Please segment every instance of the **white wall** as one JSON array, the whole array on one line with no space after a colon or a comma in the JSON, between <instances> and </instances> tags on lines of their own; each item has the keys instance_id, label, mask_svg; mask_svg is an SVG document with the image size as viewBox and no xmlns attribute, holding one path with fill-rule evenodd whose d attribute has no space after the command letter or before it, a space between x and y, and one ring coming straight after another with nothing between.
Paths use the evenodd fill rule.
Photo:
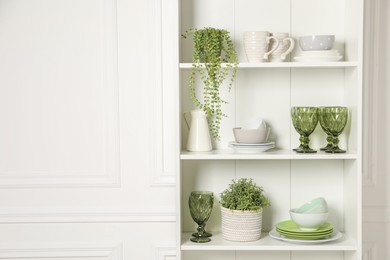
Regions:
<instances>
[{"instance_id":1,"label":"white wall","mask_svg":"<svg viewBox=\"0 0 390 260\"><path fill-rule=\"evenodd\" d=\"M175 255L175 185L173 148L175 143L170 142L175 133L164 129L171 113L161 100L166 91L161 82L162 60L161 29L161 1L107 0L0 0L0 225L0 259L108 259L112 260L131 259L172 259Z\"/></svg>"},{"instance_id":2,"label":"white wall","mask_svg":"<svg viewBox=\"0 0 390 260\"><path fill-rule=\"evenodd\" d=\"M169 100L172 93L170 48L162 45L164 37L173 37L162 30L166 20L174 17L165 13L173 11L169 1L149 0L140 1L126 0L0 0L0 240L0 258L39 259L174 259L176 253L175 230L175 200L174 196L175 144L171 142L176 134L171 128L174 112ZM390 100L390 52L387 48L390 44L390 5L387 0L367 1L368 32L366 46L370 46L366 59L370 70L366 79L367 92L366 101L366 129L366 155L364 177L364 259L371 260L389 259L390 220L390 163L388 159L390 151L390 105L386 101Z\"/></svg>"},{"instance_id":3,"label":"white wall","mask_svg":"<svg viewBox=\"0 0 390 260\"><path fill-rule=\"evenodd\" d=\"M390 242L390 163L389 159L390 153L390 139L389 135L390 127L390 107L389 103L390 97L390 52L388 48L390 44L390 20L389 16L390 12L390 3L386 0L375 0L371 1L366 1L366 23L365 42L366 46L365 67L366 71L365 76L365 87L366 91L365 96L365 162L363 175L364 179L363 188L363 227L364 259L371 260L375 260L390 259L390 249L388 246Z\"/></svg>"}]
</instances>

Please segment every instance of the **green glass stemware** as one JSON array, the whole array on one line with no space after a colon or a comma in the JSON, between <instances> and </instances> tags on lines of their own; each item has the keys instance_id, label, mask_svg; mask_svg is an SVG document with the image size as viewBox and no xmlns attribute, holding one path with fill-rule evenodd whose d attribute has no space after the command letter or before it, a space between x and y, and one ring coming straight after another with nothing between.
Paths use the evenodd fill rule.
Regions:
<instances>
[{"instance_id":1,"label":"green glass stemware","mask_svg":"<svg viewBox=\"0 0 390 260\"><path fill-rule=\"evenodd\" d=\"M206 223L210 217L213 206L214 200L213 192L207 191L192 191L189 197L189 207L190 213L193 219L198 225L197 229L197 233L194 233L192 238L190 240L197 243L202 243L212 241L208 236L205 231L205 227Z\"/></svg>"},{"instance_id":2,"label":"green glass stemware","mask_svg":"<svg viewBox=\"0 0 390 260\"><path fill-rule=\"evenodd\" d=\"M322 112L320 114L320 121L324 126L325 132L329 132L332 136L333 140L332 141L332 147L324 151L332 154L333 153L345 153L347 150L340 149L338 145L339 141L339 136L343 131L347 123L348 119L348 107L334 106L336 107L326 107L322 108Z\"/></svg>"},{"instance_id":3,"label":"green glass stemware","mask_svg":"<svg viewBox=\"0 0 390 260\"><path fill-rule=\"evenodd\" d=\"M318 123L318 107L291 107L291 114L293 125L295 129L300 135L300 146L293 150L299 153L316 153L317 151L309 147L309 143L310 141L309 136L315 129Z\"/></svg>"},{"instance_id":4,"label":"green glass stemware","mask_svg":"<svg viewBox=\"0 0 390 260\"><path fill-rule=\"evenodd\" d=\"M319 113L319 120L321 127L323 130L327 135L326 142L327 140L327 145L321 148L320 149L320 150L325 151L331 149L332 149L333 145L333 137L332 135L326 127L326 126L323 119L324 117L321 115L326 112L327 107L320 107L318 111Z\"/></svg>"}]
</instances>

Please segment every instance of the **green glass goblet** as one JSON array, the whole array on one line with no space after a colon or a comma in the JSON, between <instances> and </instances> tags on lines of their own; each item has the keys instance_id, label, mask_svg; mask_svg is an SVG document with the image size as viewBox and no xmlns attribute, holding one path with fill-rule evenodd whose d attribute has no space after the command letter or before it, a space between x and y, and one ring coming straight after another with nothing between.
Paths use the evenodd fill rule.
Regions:
<instances>
[{"instance_id":1,"label":"green glass goblet","mask_svg":"<svg viewBox=\"0 0 390 260\"><path fill-rule=\"evenodd\" d=\"M323 123L326 130L331 134L333 139L332 142L332 147L324 152L333 153L345 153L347 150L340 149L338 145L339 141L339 136L343 131L347 123L348 119L348 107L335 106L337 107L327 107L323 108L323 112L320 115L320 119Z\"/></svg>"},{"instance_id":2,"label":"green glass goblet","mask_svg":"<svg viewBox=\"0 0 390 260\"><path fill-rule=\"evenodd\" d=\"M213 207L214 199L213 192L207 191L192 191L189 197L189 205L190 213L193 219L198 225L197 229L197 233L194 233L192 238L190 240L197 243L203 243L211 241L211 239L207 235L205 231L205 226L210 216Z\"/></svg>"},{"instance_id":3,"label":"green glass goblet","mask_svg":"<svg viewBox=\"0 0 390 260\"><path fill-rule=\"evenodd\" d=\"M320 150L325 151L331 149L333 146L333 137L332 135L326 127L325 123L324 122L322 114L324 114L327 108L328 107L320 107L318 111L319 113L319 120L321 127L323 130L327 135L326 142L327 140L327 145L321 148L320 149Z\"/></svg>"},{"instance_id":4,"label":"green glass goblet","mask_svg":"<svg viewBox=\"0 0 390 260\"><path fill-rule=\"evenodd\" d=\"M310 141L309 136L315 129L318 123L318 107L291 107L291 114L293 125L295 129L300 135L300 146L293 150L299 153L316 153L317 151L309 147L309 143Z\"/></svg>"}]
</instances>

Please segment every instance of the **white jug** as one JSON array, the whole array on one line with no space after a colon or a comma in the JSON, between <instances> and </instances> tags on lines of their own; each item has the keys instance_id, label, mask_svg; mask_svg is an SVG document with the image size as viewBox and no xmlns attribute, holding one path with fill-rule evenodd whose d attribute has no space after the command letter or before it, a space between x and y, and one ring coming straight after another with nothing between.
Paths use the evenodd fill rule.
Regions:
<instances>
[{"instance_id":1,"label":"white jug","mask_svg":"<svg viewBox=\"0 0 390 260\"><path fill-rule=\"evenodd\" d=\"M199 152L208 151L212 150L212 146L211 141L209 129L206 116L204 110L193 110L190 112L191 116L191 126L190 126L186 117L190 113L184 113L184 118L188 128L189 128L189 132L186 150L190 151L194 151Z\"/></svg>"}]
</instances>

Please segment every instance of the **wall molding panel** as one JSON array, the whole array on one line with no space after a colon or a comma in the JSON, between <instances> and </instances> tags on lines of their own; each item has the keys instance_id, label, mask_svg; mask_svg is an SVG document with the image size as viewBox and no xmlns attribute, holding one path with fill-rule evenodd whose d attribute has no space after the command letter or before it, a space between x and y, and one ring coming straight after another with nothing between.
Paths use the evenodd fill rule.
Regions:
<instances>
[{"instance_id":1,"label":"wall molding panel","mask_svg":"<svg viewBox=\"0 0 390 260\"><path fill-rule=\"evenodd\" d=\"M10 47L0 49L0 70L11 73L7 79L0 78L2 86L0 94L0 118L5 119L0 130L0 192L2 200L0 207L0 259L27 260L122 260L127 259L176 260L175 228L177 220L174 197L179 153L176 138L179 131L171 124L177 124L178 107L176 99L177 61L172 59L176 46L171 45L177 38L177 30L169 25L178 14L171 7L176 3L166 0L127 1L113 0L44 0L28 1L4 1L0 18L0 45ZM11 62L16 67L5 70ZM13 55L4 55L9 48ZM13 105L14 100L21 100L20 104ZM10 130L4 134L4 125ZM161 241L154 246L154 240ZM13 59L21 51L19 58Z\"/></svg>"},{"instance_id":2,"label":"wall molding panel","mask_svg":"<svg viewBox=\"0 0 390 260\"><path fill-rule=\"evenodd\" d=\"M0 215L0 224L31 223L162 223L176 223L176 213L162 212L139 212L135 213L131 212L111 212L107 211L93 212L82 212L78 209L63 211L58 211L52 210L49 212L42 213L22 212L16 212L8 211L9 213L4 209L2 209L2 213Z\"/></svg>"},{"instance_id":3,"label":"wall molding panel","mask_svg":"<svg viewBox=\"0 0 390 260\"><path fill-rule=\"evenodd\" d=\"M382 50L388 43L388 34L385 30L389 20L386 15L389 9L389 6L386 0L373 0L365 2L364 18L365 16L364 31L364 81L363 96L364 100L363 149L363 195L364 195L362 212L363 236L368 241L363 241L363 260L377 260L388 259L388 252L387 247L389 239L387 232L390 226L390 212L388 194L388 171L386 162L388 155L387 138L383 139L382 136L386 131L388 120L386 116L388 113L388 107L385 103L388 96L385 90L388 86L389 81L385 79L388 72L388 66L389 62Z\"/></svg>"},{"instance_id":4,"label":"wall molding panel","mask_svg":"<svg viewBox=\"0 0 390 260\"><path fill-rule=\"evenodd\" d=\"M177 251L176 247L174 242L166 242L164 243L158 243L152 246L152 250L154 253L154 260L171 260L176 259Z\"/></svg>"},{"instance_id":5,"label":"wall molding panel","mask_svg":"<svg viewBox=\"0 0 390 260\"><path fill-rule=\"evenodd\" d=\"M364 242L363 245L363 255L362 259L365 260L376 260L376 252L377 248L376 247L376 243L372 242Z\"/></svg>"},{"instance_id":6,"label":"wall molding panel","mask_svg":"<svg viewBox=\"0 0 390 260\"><path fill-rule=\"evenodd\" d=\"M177 93L175 88L178 77L176 58L178 59L178 55L175 51L175 45L178 44L177 35L177 29L173 20L177 16L172 1L162 0L154 0L154 16L155 31L153 35L155 46L154 51L155 69L155 86L153 90L155 94L154 102L151 102L155 113L150 124L155 126L154 140L156 154L154 159L155 163L155 175L152 180L151 187L174 187L176 182L175 171L175 164L177 160L177 154L178 145L176 142L177 130L172 130L175 124L175 115L178 114L175 97Z\"/></svg>"},{"instance_id":7,"label":"wall molding panel","mask_svg":"<svg viewBox=\"0 0 390 260\"><path fill-rule=\"evenodd\" d=\"M378 138L375 131L379 125L378 118L378 109L377 105L379 92L378 89L380 81L379 76L379 69L380 33L379 31L381 18L380 11L380 0L375 0L371 1L365 1L365 31L364 44L365 48L364 55L364 107L364 132L363 167L363 186L375 186L378 161L377 150Z\"/></svg>"},{"instance_id":8,"label":"wall molding panel","mask_svg":"<svg viewBox=\"0 0 390 260\"><path fill-rule=\"evenodd\" d=\"M382 226L389 225L390 225L390 209L389 207L379 206L376 207L372 206L366 206L364 207L363 216L363 222L368 223L379 223L384 225Z\"/></svg>"},{"instance_id":9,"label":"wall molding panel","mask_svg":"<svg viewBox=\"0 0 390 260\"><path fill-rule=\"evenodd\" d=\"M63 243L50 246L46 242L45 245L34 244L24 245L20 244L16 247L6 247L2 244L0 251L0 259L26 259L31 258L39 260L40 259L54 258L69 259L81 258L87 260L94 260L98 258L103 260L122 260L122 243L81 244L69 243Z\"/></svg>"},{"instance_id":10,"label":"wall molding panel","mask_svg":"<svg viewBox=\"0 0 390 260\"><path fill-rule=\"evenodd\" d=\"M100 87L95 89L100 93L93 93L94 97L98 98L101 103L101 111L103 125L101 130L102 136L93 137L97 139L101 138L102 142L100 154L102 165L99 169L77 169L77 165L72 169L61 169L61 166L52 165L49 169L32 169L26 168L6 170L0 170L0 189L29 188L70 188L81 187L85 188L92 187L120 187L120 156L119 143L120 139L119 132L119 92L118 79L117 14L117 5L116 0L101 0L96 2L97 7L93 10L99 10L99 14L93 14L101 20L96 29L96 37L101 37L96 48L100 48L101 73L99 81ZM61 162L67 163L66 158L57 159ZM23 161L19 164L14 163L18 167L22 167ZM75 156L72 160L81 160L84 158L77 158ZM65 19L72 19L68 14ZM83 82L77 82L77 84L83 85ZM30 84L40 84L34 82ZM100 111L95 111L97 115ZM92 162L89 162L92 168Z\"/></svg>"}]
</instances>

